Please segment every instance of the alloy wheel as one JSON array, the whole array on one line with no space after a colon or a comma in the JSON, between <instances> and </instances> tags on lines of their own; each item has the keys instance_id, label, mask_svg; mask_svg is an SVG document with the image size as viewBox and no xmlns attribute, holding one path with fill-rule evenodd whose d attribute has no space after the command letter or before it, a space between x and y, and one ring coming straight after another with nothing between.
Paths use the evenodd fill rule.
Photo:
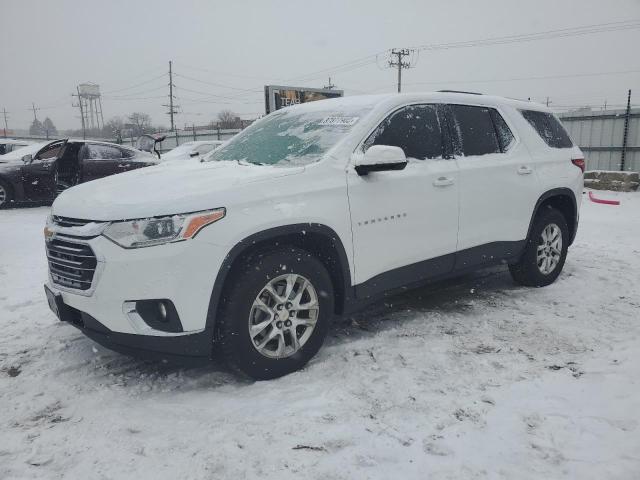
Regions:
<instances>
[{"instance_id":1,"label":"alloy wheel","mask_svg":"<svg viewBox=\"0 0 640 480\"><path fill-rule=\"evenodd\" d=\"M562 252L562 233L557 224L548 224L543 230L540 236L537 248L537 265L539 270L543 275L547 275L554 271L560 261Z\"/></svg>"},{"instance_id":2,"label":"alloy wheel","mask_svg":"<svg viewBox=\"0 0 640 480\"><path fill-rule=\"evenodd\" d=\"M319 316L319 304L316 289L308 279L301 275L295 274L284 274L269 281L261 290L254 301L250 310L248 326L252 344L257 351L266 357L274 359L286 358L294 354L303 347L312 335Z\"/></svg>"},{"instance_id":3,"label":"alloy wheel","mask_svg":"<svg viewBox=\"0 0 640 480\"><path fill-rule=\"evenodd\" d=\"M7 193L3 185L0 184L0 206L3 206L7 200Z\"/></svg>"}]
</instances>

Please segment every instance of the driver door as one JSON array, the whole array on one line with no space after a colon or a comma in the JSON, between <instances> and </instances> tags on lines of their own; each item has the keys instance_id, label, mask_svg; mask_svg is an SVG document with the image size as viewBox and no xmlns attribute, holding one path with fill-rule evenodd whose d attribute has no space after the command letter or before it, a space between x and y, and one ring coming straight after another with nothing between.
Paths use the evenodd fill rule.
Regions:
<instances>
[{"instance_id":1,"label":"driver door","mask_svg":"<svg viewBox=\"0 0 640 480\"><path fill-rule=\"evenodd\" d=\"M348 193L351 215L355 270L356 295L364 297L410 283L450 272L454 265L458 231L458 167L450 152L450 145L440 107L432 104L405 106L390 114L370 135L353 155L362 155L372 144L402 147L408 160L406 168L402 170L372 172L360 177L351 164L347 174Z\"/></svg>"},{"instance_id":2,"label":"driver door","mask_svg":"<svg viewBox=\"0 0 640 480\"><path fill-rule=\"evenodd\" d=\"M30 163L23 165L21 172L22 182L25 196L28 200L35 201L45 201L52 200L56 195L57 173L57 160L63 155L67 140L61 140L49 144L39 151L33 158Z\"/></svg>"}]
</instances>

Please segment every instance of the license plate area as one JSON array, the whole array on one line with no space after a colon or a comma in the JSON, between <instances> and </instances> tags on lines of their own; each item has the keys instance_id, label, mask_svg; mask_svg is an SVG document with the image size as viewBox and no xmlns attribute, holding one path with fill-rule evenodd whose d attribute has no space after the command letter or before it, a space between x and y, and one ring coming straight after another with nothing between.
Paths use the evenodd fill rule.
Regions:
<instances>
[{"instance_id":1,"label":"license plate area","mask_svg":"<svg viewBox=\"0 0 640 480\"><path fill-rule=\"evenodd\" d=\"M53 313L57 316L59 320L64 321L69 321L69 311L64 302L61 294L53 292L47 285L44 285L44 288L48 304Z\"/></svg>"}]
</instances>

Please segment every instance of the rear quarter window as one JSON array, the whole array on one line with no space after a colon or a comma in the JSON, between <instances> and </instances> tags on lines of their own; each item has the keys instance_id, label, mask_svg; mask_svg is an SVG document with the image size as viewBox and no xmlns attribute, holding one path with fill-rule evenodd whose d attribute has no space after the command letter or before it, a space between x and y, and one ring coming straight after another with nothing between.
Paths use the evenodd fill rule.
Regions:
<instances>
[{"instance_id":1,"label":"rear quarter window","mask_svg":"<svg viewBox=\"0 0 640 480\"><path fill-rule=\"evenodd\" d=\"M561 123L552 113L528 110L520 110L523 116L536 131L549 147L556 148L568 148L573 147L573 143Z\"/></svg>"}]
</instances>

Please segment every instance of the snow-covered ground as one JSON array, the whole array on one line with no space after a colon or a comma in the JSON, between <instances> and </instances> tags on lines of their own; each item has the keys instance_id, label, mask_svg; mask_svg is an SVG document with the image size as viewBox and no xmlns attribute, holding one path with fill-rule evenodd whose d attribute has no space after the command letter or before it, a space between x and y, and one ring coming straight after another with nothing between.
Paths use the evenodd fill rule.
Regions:
<instances>
[{"instance_id":1,"label":"snow-covered ground","mask_svg":"<svg viewBox=\"0 0 640 480\"><path fill-rule=\"evenodd\" d=\"M538 289L515 287L504 267L485 271L443 285L416 290L388 299L357 315L338 321L326 346L305 370L275 381L253 383L233 376L217 363L205 368L177 369L131 359L99 347L70 326L57 322L47 307L42 288L46 273L42 229L48 208L0 210L0 478L125 478L176 479L251 478L358 479L371 478L640 479L640 194L598 192L600 196L622 200L621 207L584 203L579 233L560 279L549 287Z\"/></svg>"}]
</instances>

